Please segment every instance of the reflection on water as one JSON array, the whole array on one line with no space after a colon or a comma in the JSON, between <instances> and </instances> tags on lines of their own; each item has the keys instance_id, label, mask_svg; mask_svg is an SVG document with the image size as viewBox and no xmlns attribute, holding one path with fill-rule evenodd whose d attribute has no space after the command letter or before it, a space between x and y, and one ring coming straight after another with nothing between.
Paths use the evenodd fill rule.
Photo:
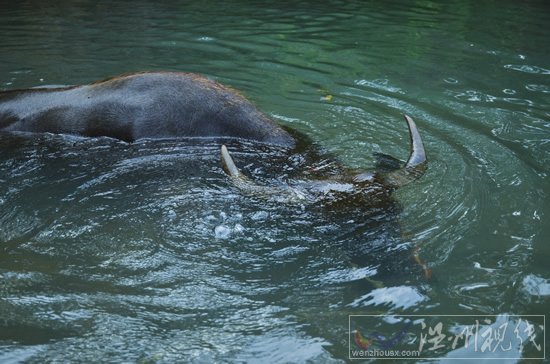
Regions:
<instances>
[{"instance_id":1,"label":"reflection on water","mask_svg":"<svg viewBox=\"0 0 550 364\"><path fill-rule=\"evenodd\" d=\"M283 125L302 131L351 169L373 169L377 152L407 159L408 135L399 113L413 115L424 138L430 166L424 178L396 192L390 205L380 211L351 205L330 209L317 204L288 204L247 195L232 185L220 167L218 143L180 141L143 141L132 145L112 140L49 136L0 136L0 360L9 361L194 361L334 362L348 358L348 314L544 314L548 307L548 227L543 224L548 213L549 116L548 12L545 4L481 4L477 2L396 4L352 2L281 4L231 4L80 1L53 5L30 1L0 5L0 88L21 88L52 84L81 84L124 72L148 69L167 69L202 73L237 88ZM281 187L314 178L310 171L324 166L330 157L314 160L244 143L235 147L235 161L259 184ZM413 251L433 270L433 278L425 279Z\"/></svg>"}]
</instances>

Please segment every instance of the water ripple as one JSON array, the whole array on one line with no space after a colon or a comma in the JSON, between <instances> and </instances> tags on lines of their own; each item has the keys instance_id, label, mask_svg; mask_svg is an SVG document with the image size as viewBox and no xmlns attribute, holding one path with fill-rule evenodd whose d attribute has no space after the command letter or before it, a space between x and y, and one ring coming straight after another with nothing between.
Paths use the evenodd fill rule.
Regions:
<instances>
[{"instance_id":1,"label":"water ripple","mask_svg":"<svg viewBox=\"0 0 550 364\"><path fill-rule=\"evenodd\" d=\"M544 311L549 283L543 264L547 256L548 172L550 136L547 55L548 13L540 4L495 6L468 1L460 4L428 3L423 4L334 1L329 4L300 2L204 6L203 2L112 3L80 1L52 6L21 2L5 3L0 14L0 36L3 47L0 77L2 88L21 88L52 84L79 84L134 70L165 69L202 73L238 89L279 122L304 133L351 171L372 170L377 163L373 153L386 153L405 161L409 152L407 129L400 115L407 112L416 120L428 153L429 167L423 178L395 192L391 212L344 206L337 209L296 206L247 196L233 186L220 167L218 143L181 141L143 141L129 145L111 140L52 136L0 135L0 279L3 345L0 361L195 361L337 362L348 357L347 315L371 313L531 313ZM328 153L314 163L303 156L241 143L234 154L244 172L261 185L280 186L303 183L293 172L337 167ZM432 279L425 279L426 268L432 269ZM516 17L529 21L509 22Z\"/></svg>"}]
</instances>

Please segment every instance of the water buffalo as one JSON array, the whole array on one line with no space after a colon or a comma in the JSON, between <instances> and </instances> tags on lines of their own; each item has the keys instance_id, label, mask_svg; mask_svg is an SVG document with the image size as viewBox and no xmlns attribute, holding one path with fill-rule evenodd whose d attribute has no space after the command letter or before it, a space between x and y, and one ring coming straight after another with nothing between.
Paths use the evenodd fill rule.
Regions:
<instances>
[{"instance_id":1,"label":"water buffalo","mask_svg":"<svg viewBox=\"0 0 550 364\"><path fill-rule=\"evenodd\" d=\"M296 143L291 136L257 109L236 91L196 74L172 72L144 72L119 76L87 85L55 88L36 88L21 90L0 91L0 130L9 131L43 132L89 136L106 136L128 141L146 138L207 137L219 137L242 138L291 147Z\"/></svg>"},{"instance_id":2,"label":"water buffalo","mask_svg":"<svg viewBox=\"0 0 550 364\"><path fill-rule=\"evenodd\" d=\"M337 163L325 163L325 157L307 137L293 130L288 130L273 122L236 91L197 74L173 72L145 72L124 75L82 86L0 91L0 132L44 132L95 137L106 136L130 142L146 138L207 138L220 139L233 150L238 150L239 141L254 142L258 148L270 147L282 149L284 162L272 165L284 165L286 176L283 182L279 179L277 184L259 183L257 174L254 181L239 169L225 145L221 146L222 165L234 183L246 193L308 205L332 206L336 208L323 208L324 213L345 213L331 217L331 221L340 221L345 224L351 221L349 217L360 215L366 229L372 237L373 226L385 222L395 222L400 210L398 204L391 196L392 190L418 178L424 173L427 163L422 140L413 119L405 115L411 142L410 156L404 164L395 159L384 157L380 168L373 172L353 172ZM372 257L372 249L366 248L355 255L361 260L366 256ZM375 233L382 243L389 240L383 236L389 229L382 229ZM353 225L351 232L362 239ZM360 250L365 245L358 244ZM342 241L350 240L343 236Z\"/></svg>"},{"instance_id":3,"label":"water buffalo","mask_svg":"<svg viewBox=\"0 0 550 364\"><path fill-rule=\"evenodd\" d=\"M190 73L170 72L144 72L124 75L85 85L77 86L1 91L0 96L0 131L44 132L95 137L100 136L112 137L129 142L144 138L216 137L243 139L281 146L291 149L296 147L302 137L298 134L292 135L254 107L250 102L234 90L202 76ZM308 190L314 193L326 195L331 190L347 193L357 188L362 191L371 190L376 186L393 188L408 183L421 175L426 168L426 158L421 138L411 117L405 116L409 128L411 140L411 154L404 167L379 175L367 172L351 176L342 176L339 183L310 184ZM227 149L222 147L222 160L226 170L233 177L242 181L246 180L236 167ZM251 183L246 183L247 188L251 190Z\"/></svg>"}]
</instances>

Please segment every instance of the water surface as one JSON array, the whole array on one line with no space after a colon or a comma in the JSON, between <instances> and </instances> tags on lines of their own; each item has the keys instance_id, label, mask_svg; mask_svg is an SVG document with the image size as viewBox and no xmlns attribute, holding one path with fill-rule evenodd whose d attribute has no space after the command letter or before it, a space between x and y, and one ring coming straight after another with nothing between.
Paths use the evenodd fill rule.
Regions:
<instances>
[{"instance_id":1,"label":"water surface","mask_svg":"<svg viewBox=\"0 0 550 364\"><path fill-rule=\"evenodd\" d=\"M113 140L51 136L0 135L0 358L2 362L87 361L198 362L338 362L348 360L348 314L497 315L546 314L550 292L549 242L550 84L549 9L545 2L393 2L305 2L297 3L123 2L86 1L53 3L31 1L0 5L0 87L4 89L87 83L121 73L142 70L171 70L201 73L240 90L276 121L304 133L349 168L366 169L375 167L373 153L383 152L405 160L408 154L408 138L402 112L416 119L428 153L429 170L422 179L396 192L391 211L382 211L379 225L371 223L369 209L334 211L248 196L234 186L222 172L216 142L142 141L131 145ZM264 184L285 185L284 169L309 167L285 159L281 151L265 150L244 143L235 156L246 173ZM428 280L411 254L416 251L433 272ZM282 158L281 176L271 174L275 158ZM448 349L439 354L451 357L459 354Z\"/></svg>"}]
</instances>

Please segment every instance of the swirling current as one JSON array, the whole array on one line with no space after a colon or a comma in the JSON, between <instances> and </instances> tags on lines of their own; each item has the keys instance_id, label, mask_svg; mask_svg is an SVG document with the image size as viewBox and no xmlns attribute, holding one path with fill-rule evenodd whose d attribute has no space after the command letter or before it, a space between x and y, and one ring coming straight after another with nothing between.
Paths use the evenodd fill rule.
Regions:
<instances>
[{"instance_id":1,"label":"swirling current","mask_svg":"<svg viewBox=\"0 0 550 364\"><path fill-rule=\"evenodd\" d=\"M403 112L415 118L428 154L429 168L421 179L396 191L384 209L344 204L289 203L283 199L250 195L235 186L221 168L219 142L211 140L144 140L128 143L106 138L0 133L0 362L346 362L362 344L358 331L379 348L403 321L379 319L373 328L359 325L354 332L351 315L422 315L440 318L449 335L465 324L457 315L484 315L501 324L519 327L521 320L534 323L547 312L550 292L548 207L550 150L549 9L545 2L363 2L359 1L226 3L122 1L86 1L57 3L25 1L0 5L0 89L89 83L112 75L141 70L170 70L201 73L239 90L278 123L307 135L324 158L312 161L300 154L287 155L285 150L249 142L228 142L234 158L245 174L260 185L282 188L301 186L311 172L338 163L353 171L376 170L376 152L406 160L410 148ZM501 357L510 362L539 355L545 343L538 326L537 336L517 336ZM426 357L478 357L479 351L450 345L431 351L425 348ZM411 328L403 342L418 349L419 338Z\"/></svg>"}]
</instances>

